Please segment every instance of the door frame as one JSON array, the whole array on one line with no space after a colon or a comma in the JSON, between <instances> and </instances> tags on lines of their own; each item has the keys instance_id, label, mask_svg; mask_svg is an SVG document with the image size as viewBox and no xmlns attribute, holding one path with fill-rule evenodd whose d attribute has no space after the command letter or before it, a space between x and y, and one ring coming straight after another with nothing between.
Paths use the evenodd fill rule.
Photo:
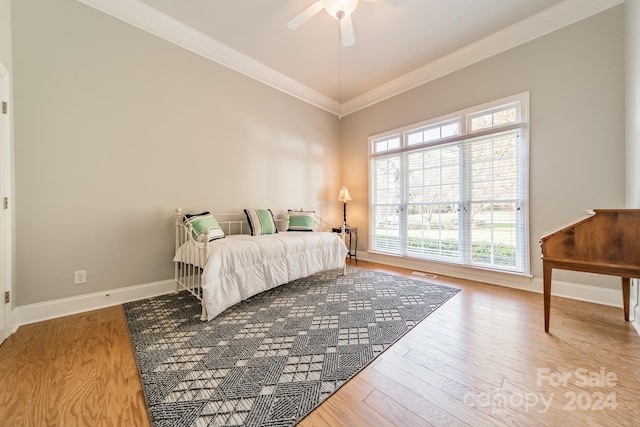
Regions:
<instances>
[{"instance_id":1,"label":"door frame","mask_svg":"<svg viewBox=\"0 0 640 427\"><path fill-rule=\"evenodd\" d=\"M1 61L0 63L0 101L7 102L8 106L6 115L0 111L4 125L0 137L0 216L2 217L0 235L0 261L2 265L0 277L0 305L1 303L0 316L4 317L4 329L0 331L0 343L10 335L13 331L12 315L15 297L13 286L13 207L14 202L13 195L13 150L12 137L13 121L10 73ZM10 300L9 304L4 304L4 295L6 291L10 291ZM4 197L7 197L8 203L7 210L2 206Z\"/></svg>"}]
</instances>

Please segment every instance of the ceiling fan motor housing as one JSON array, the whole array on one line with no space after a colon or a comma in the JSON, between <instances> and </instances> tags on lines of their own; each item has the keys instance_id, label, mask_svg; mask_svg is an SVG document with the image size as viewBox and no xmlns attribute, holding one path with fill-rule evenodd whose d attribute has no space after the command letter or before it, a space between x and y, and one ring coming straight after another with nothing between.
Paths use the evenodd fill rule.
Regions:
<instances>
[{"instance_id":1,"label":"ceiling fan motor housing","mask_svg":"<svg viewBox=\"0 0 640 427\"><path fill-rule=\"evenodd\" d=\"M358 0L325 0L324 8L327 13L332 16L340 20L344 17L351 15L356 8L358 4Z\"/></svg>"}]
</instances>

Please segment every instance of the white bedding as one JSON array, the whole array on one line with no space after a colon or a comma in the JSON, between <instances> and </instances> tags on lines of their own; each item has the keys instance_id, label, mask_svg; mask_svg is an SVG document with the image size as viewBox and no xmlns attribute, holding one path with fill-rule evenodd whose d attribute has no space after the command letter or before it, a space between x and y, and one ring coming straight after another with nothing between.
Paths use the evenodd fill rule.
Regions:
<instances>
[{"instance_id":1,"label":"white bedding","mask_svg":"<svg viewBox=\"0 0 640 427\"><path fill-rule=\"evenodd\" d=\"M207 320L211 320L227 308L241 301L266 290L318 272L343 267L348 250L339 234L326 232L285 232L264 236L232 235L210 242L210 254L208 260L194 259L195 252L183 247L177 251L174 261L188 262L205 267L202 276L202 285L204 300L207 312Z\"/></svg>"}]
</instances>

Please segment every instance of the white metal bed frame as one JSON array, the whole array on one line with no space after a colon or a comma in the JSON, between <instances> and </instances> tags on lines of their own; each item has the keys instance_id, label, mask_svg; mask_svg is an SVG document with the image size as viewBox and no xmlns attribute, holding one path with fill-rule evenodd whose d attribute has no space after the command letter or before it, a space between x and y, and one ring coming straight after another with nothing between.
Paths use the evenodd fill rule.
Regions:
<instances>
[{"instance_id":1,"label":"white metal bed frame","mask_svg":"<svg viewBox=\"0 0 640 427\"><path fill-rule=\"evenodd\" d=\"M175 248L176 254L180 248L188 253L183 253L183 259L192 260L199 260L198 264L181 261L174 261L174 270L176 285L176 293L185 290L197 298L201 303L202 311L201 320L207 320L207 313L202 291L202 273L209 255L209 245L204 243L208 241L208 229L204 231L204 242L197 242L193 239L192 226L184 223L184 211L178 207L175 212ZM223 213L213 214L226 235L243 234L250 234L250 229L244 213ZM314 214L314 231L331 231L333 226ZM273 214L279 232L287 231L282 226L288 219L288 213ZM344 241L345 231L342 227L342 237ZM342 273L346 274L346 263ZM194 244L184 245L188 242L192 242Z\"/></svg>"}]
</instances>

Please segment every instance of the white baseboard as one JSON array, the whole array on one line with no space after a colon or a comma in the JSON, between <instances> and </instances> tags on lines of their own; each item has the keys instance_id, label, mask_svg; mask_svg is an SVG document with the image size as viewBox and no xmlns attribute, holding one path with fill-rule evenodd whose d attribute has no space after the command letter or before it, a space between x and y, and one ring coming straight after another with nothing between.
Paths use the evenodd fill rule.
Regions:
<instances>
[{"instance_id":1,"label":"white baseboard","mask_svg":"<svg viewBox=\"0 0 640 427\"><path fill-rule=\"evenodd\" d=\"M175 280L166 280L77 296L17 307L12 310L10 323L12 334L19 326L120 304L170 293L175 291ZM425 261L367 253L359 253L359 258L365 261L369 261L436 274L445 275L528 291L542 293L543 289L542 278L480 270L429 262L429 269L425 270ZM577 300L618 307L622 307L622 293L620 289L613 289L553 280L552 295ZM640 334L640 307L636 307L634 326Z\"/></svg>"},{"instance_id":2,"label":"white baseboard","mask_svg":"<svg viewBox=\"0 0 640 427\"><path fill-rule=\"evenodd\" d=\"M565 298L594 303L604 305L623 308L622 292L622 288L616 289L606 288L581 284L577 283L552 280L552 295ZM535 276L532 280L532 289L521 289L542 293L543 291L543 279Z\"/></svg>"},{"instance_id":3,"label":"white baseboard","mask_svg":"<svg viewBox=\"0 0 640 427\"><path fill-rule=\"evenodd\" d=\"M11 333L15 332L19 326L60 317L107 307L137 300L175 292L175 280L170 279L161 281L121 288L38 303L21 306L14 308L11 314Z\"/></svg>"},{"instance_id":4,"label":"white baseboard","mask_svg":"<svg viewBox=\"0 0 640 427\"><path fill-rule=\"evenodd\" d=\"M420 260L370 253L358 253L359 259L437 274L482 282L517 289L539 293L543 293L543 278L528 276L518 274L498 272L439 263L427 262ZM622 288L614 289L592 286L576 283L552 280L552 295L577 300L611 306L622 307Z\"/></svg>"},{"instance_id":5,"label":"white baseboard","mask_svg":"<svg viewBox=\"0 0 640 427\"><path fill-rule=\"evenodd\" d=\"M632 324L638 333L640 334L640 279L631 279L630 302L630 319Z\"/></svg>"},{"instance_id":6,"label":"white baseboard","mask_svg":"<svg viewBox=\"0 0 640 427\"><path fill-rule=\"evenodd\" d=\"M632 324L638 333L639 335L640 333L640 306L636 306L634 311Z\"/></svg>"}]
</instances>

